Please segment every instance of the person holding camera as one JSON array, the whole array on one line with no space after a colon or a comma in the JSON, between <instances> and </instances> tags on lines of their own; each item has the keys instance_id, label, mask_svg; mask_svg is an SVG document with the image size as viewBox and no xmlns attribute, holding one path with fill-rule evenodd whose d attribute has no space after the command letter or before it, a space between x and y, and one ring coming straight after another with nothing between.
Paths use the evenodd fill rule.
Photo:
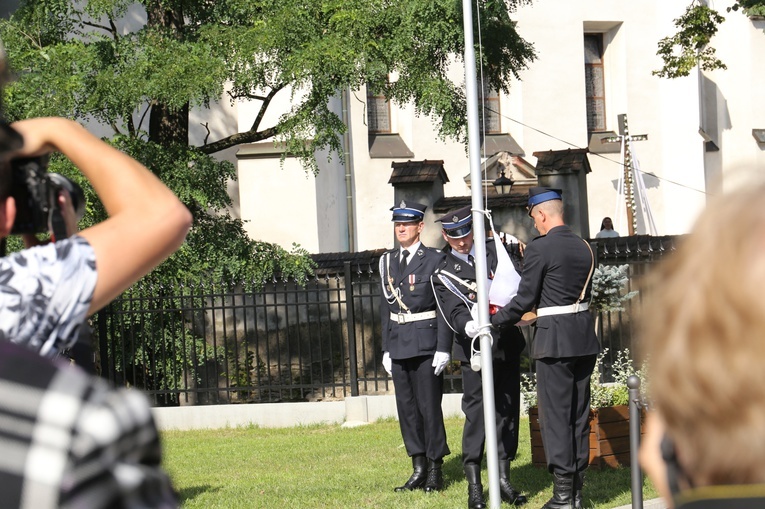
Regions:
<instances>
[{"instance_id":1,"label":"person holding camera","mask_svg":"<svg viewBox=\"0 0 765 509\"><path fill-rule=\"evenodd\" d=\"M43 165L39 159L28 160L26 165L18 165L16 159L12 163L12 176L13 184L11 193L18 206L22 200L27 211L21 219L17 215L12 232L21 235L25 249L49 243L37 238L36 233L50 232L50 242L70 237L78 232L78 221L82 218L85 208L85 199L83 190L78 184L59 174L46 172L47 164ZM89 374L96 375L97 369L92 338L93 330L87 320L79 329L77 337L68 349L61 354ZM5 256L5 246L0 243L0 256ZM34 192L30 193L29 185Z\"/></svg>"},{"instance_id":2,"label":"person holding camera","mask_svg":"<svg viewBox=\"0 0 765 509\"><path fill-rule=\"evenodd\" d=\"M0 305L0 330L5 338L33 349L45 356L53 356L69 345L85 318L105 305L161 262L181 245L190 226L191 216L188 210L157 177L135 160L94 137L77 123L61 118L39 118L16 122L9 127L16 133L15 148L4 155L0 178L0 239L8 236L12 231L17 212L17 204L11 195L11 159L37 157L56 150L68 157L90 181L110 217L68 239L14 253L0 261L0 292L14 299L14 306Z\"/></svg>"},{"instance_id":3,"label":"person holding camera","mask_svg":"<svg viewBox=\"0 0 765 509\"><path fill-rule=\"evenodd\" d=\"M111 388L105 381L91 377L67 363L50 360L74 342L87 317L105 305L157 265L181 245L192 222L189 211L160 180L138 162L96 138L77 123L63 118L38 118L0 125L0 239L10 235L23 203L17 203L12 194L19 182L12 180L14 161L42 156L55 150L63 153L90 179L110 218L69 237L0 258L0 338L0 386L17 387L24 390L0 391L0 422L15 422L19 425L0 427L5 451L14 451L0 466L0 491L8 506L28 508L79 507L178 507L177 498L167 475L160 469L161 447L148 402L140 392ZM66 211L69 195L55 197Z\"/></svg>"}]
</instances>

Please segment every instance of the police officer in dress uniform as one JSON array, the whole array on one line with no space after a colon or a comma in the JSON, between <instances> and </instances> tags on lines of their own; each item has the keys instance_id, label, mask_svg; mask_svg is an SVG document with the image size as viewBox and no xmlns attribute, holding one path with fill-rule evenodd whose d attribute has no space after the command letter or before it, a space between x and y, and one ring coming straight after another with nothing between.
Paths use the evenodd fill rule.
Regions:
<instances>
[{"instance_id":1,"label":"police officer in dress uniform","mask_svg":"<svg viewBox=\"0 0 765 509\"><path fill-rule=\"evenodd\" d=\"M443 488L442 462L444 457L450 453L447 443L442 411L443 371L450 359L452 334L436 311L436 301L429 278L443 257L441 251L423 246L420 241L425 205L402 201L398 207L392 207L395 232L399 247L386 252L381 258L379 269L382 285L381 308L383 364L393 380L400 427L408 455L412 458L413 473L403 486L396 487L395 491L423 489L427 492L438 491Z\"/></svg>"},{"instance_id":2,"label":"police officer in dress uniform","mask_svg":"<svg viewBox=\"0 0 765 509\"><path fill-rule=\"evenodd\" d=\"M468 484L468 508L473 509L486 508L480 474L485 442L482 383L480 372L473 371L470 366L472 336L477 336L477 330L466 331L466 325L472 321L471 310L476 303L477 295L471 209L465 207L448 213L439 219L443 228L442 234L448 245L444 250L446 254L432 279L440 310L455 335L454 357L462 364L463 390L462 409L466 416L462 441L464 470ZM510 462L516 457L520 407L520 355L525 346L525 341L518 327L506 327L499 333L493 331L493 344L492 348L495 404L500 478L500 491L502 500L519 506L527 501L526 497L513 488L509 480ZM488 238L486 242L488 276L491 280L497 267L497 242ZM517 248L510 253L516 271L521 271L521 256ZM475 349L480 350L477 338Z\"/></svg>"},{"instance_id":3,"label":"police officer in dress uniform","mask_svg":"<svg viewBox=\"0 0 765 509\"><path fill-rule=\"evenodd\" d=\"M562 190L534 186L529 190L528 211L540 235L527 245L524 252L524 265L517 295L491 318L492 325L513 326L526 313L536 308L537 317L535 337L531 349L531 357L536 360L537 383L540 424L548 469L554 476L553 497L544 505L544 509L581 508L581 493L585 471L589 462L589 441L590 379L599 349L591 313L587 311L590 297L594 257L589 244L575 234L563 222Z\"/></svg>"}]
</instances>

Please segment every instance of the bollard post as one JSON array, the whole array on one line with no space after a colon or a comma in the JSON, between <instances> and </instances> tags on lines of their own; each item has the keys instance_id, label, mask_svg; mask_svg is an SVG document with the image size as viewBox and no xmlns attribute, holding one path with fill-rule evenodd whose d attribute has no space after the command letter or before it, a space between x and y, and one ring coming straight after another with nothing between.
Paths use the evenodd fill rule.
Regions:
<instances>
[{"instance_id":1,"label":"bollard post","mask_svg":"<svg viewBox=\"0 0 765 509\"><path fill-rule=\"evenodd\" d=\"M643 509L642 478L642 473L638 459L638 455L640 444L641 420L640 412L642 405L640 393L640 380L638 376L632 375L627 380L629 399L629 418L630 452L631 485L632 503L632 509Z\"/></svg>"}]
</instances>

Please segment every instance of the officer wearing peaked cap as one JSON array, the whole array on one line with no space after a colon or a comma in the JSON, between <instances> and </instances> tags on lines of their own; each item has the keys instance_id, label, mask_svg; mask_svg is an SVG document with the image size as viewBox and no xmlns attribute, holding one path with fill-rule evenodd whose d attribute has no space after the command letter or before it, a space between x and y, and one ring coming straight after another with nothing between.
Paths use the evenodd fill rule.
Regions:
<instances>
[{"instance_id":1,"label":"officer wearing peaked cap","mask_svg":"<svg viewBox=\"0 0 765 509\"><path fill-rule=\"evenodd\" d=\"M540 423L548 469L553 475L553 496L544 507L548 509L580 508L585 470L589 463L589 433L590 379L599 349L591 314L587 311L591 295L594 256L588 243L576 235L564 224L562 194L560 189L534 187L529 190L528 213L540 235L527 245L524 252L524 267L517 295L491 318L492 325L505 326L517 323L525 313L537 308L536 331L530 354L536 362Z\"/></svg>"},{"instance_id":2,"label":"officer wearing peaked cap","mask_svg":"<svg viewBox=\"0 0 765 509\"><path fill-rule=\"evenodd\" d=\"M410 477L397 491L423 489L427 492L438 491L443 488L442 462L444 456L449 454L442 412L443 372L450 359L452 334L436 311L436 304L429 278L444 255L440 251L426 247L420 243L420 234L424 226L423 219L426 206L418 203L403 201L392 209L395 234L399 247L384 253L380 260L382 342L384 367L393 378L400 428L408 455L412 458L413 472Z\"/></svg>"},{"instance_id":3,"label":"officer wearing peaked cap","mask_svg":"<svg viewBox=\"0 0 765 509\"><path fill-rule=\"evenodd\" d=\"M444 250L445 256L432 279L440 311L455 334L454 356L462 364L463 389L462 408L466 417L463 432L463 467L468 483L468 508L481 509L486 507L480 473L484 453L485 435L481 373L473 371L470 366L472 339L477 331L467 331L472 320L471 310L477 300L476 272L471 210L469 206L449 212L438 220L442 225L442 234L448 245ZM518 327L508 327L494 334L492 349L495 405L500 478L500 493L503 501L517 505L525 504L526 498L510 484L510 463L517 453L520 404L520 355L525 346L525 341ZM497 249L505 247L488 238L486 244L488 277L493 279L498 267ZM515 271L520 272L522 263L518 243L510 253Z\"/></svg>"}]
</instances>

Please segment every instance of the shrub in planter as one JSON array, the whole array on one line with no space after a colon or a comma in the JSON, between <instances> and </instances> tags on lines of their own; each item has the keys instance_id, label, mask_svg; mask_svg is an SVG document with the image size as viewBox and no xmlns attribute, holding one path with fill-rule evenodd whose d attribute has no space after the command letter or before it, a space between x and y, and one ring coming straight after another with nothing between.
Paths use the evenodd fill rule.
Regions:
<instances>
[{"instance_id":1,"label":"shrub in planter","mask_svg":"<svg viewBox=\"0 0 765 509\"><path fill-rule=\"evenodd\" d=\"M615 467L621 465L628 466L630 455L629 426L629 395L626 381L632 374L641 377L641 387L644 387L644 369L636 370L630 357L629 349L618 352L611 368L613 373L614 383L602 383L601 379L604 359L608 351L606 348L598 357L591 381L590 442L590 467ZM546 463L542 441L537 405L536 384L533 377L523 374L522 393L528 409L531 435L532 463L539 467L546 467Z\"/></svg>"}]
</instances>

